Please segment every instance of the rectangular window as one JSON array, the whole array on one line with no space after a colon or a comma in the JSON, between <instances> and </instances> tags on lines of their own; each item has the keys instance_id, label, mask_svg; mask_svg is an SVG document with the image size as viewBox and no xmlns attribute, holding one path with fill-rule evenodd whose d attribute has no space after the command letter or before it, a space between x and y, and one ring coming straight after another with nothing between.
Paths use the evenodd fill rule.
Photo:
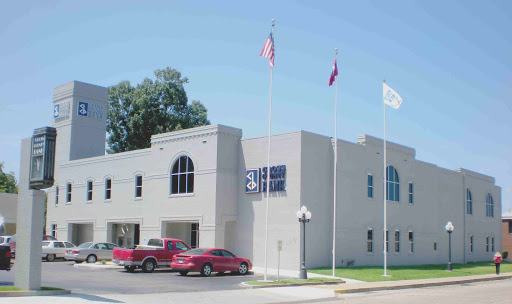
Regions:
<instances>
[{"instance_id":1,"label":"rectangular window","mask_svg":"<svg viewBox=\"0 0 512 304\"><path fill-rule=\"evenodd\" d=\"M386 253L390 252L389 251L389 232L390 231L386 230L386 234L385 249Z\"/></svg>"},{"instance_id":2,"label":"rectangular window","mask_svg":"<svg viewBox=\"0 0 512 304\"><path fill-rule=\"evenodd\" d=\"M372 174L368 174L367 179L367 194L368 198L373 198L373 176Z\"/></svg>"},{"instance_id":3,"label":"rectangular window","mask_svg":"<svg viewBox=\"0 0 512 304\"><path fill-rule=\"evenodd\" d=\"M409 184L409 203L412 204L413 204L413 184L411 181Z\"/></svg>"},{"instance_id":4,"label":"rectangular window","mask_svg":"<svg viewBox=\"0 0 512 304\"><path fill-rule=\"evenodd\" d=\"M72 193L72 185L71 183L67 183L66 192L66 203L71 203Z\"/></svg>"},{"instance_id":5,"label":"rectangular window","mask_svg":"<svg viewBox=\"0 0 512 304\"><path fill-rule=\"evenodd\" d=\"M473 240L473 236L470 236L470 253L473 253L473 244L474 246Z\"/></svg>"},{"instance_id":6,"label":"rectangular window","mask_svg":"<svg viewBox=\"0 0 512 304\"><path fill-rule=\"evenodd\" d=\"M51 235L55 237L56 239L57 237L57 224L52 224L51 227Z\"/></svg>"},{"instance_id":7,"label":"rectangular window","mask_svg":"<svg viewBox=\"0 0 512 304\"><path fill-rule=\"evenodd\" d=\"M408 236L409 240L410 248L409 252L412 253L414 252L414 235L413 231L409 231Z\"/></svg>"},{"instance_id":8,"label":"rectangular window","mask_svg":"<svg viewBox=\"0 0 512 304\"><path fill-rule=\"evenodd\" d=\"M55 205L58 205L59 199L59 188L57 184L55 187Z\"/></svg>"},{"instance_id":9,"label":"rectangular window","mask_svg":"<svg viewBox=\"0 0 512 304\"><path fill-rule=\"evenodd\" d=\"M491 252L495 252L495 248L494 237L492 237L491 240Z\"/></svg>"},{"instance_id":10,"label":"rectangular window","mask_svg":"<svg viewBox=\"0 0 512 304\"><path fill-rule=\"evenodd\" d=\"M138 198L142 197L142 176L138 175L140 176L136 176L136 178L135 197Z\"/></svg>"},{"instance_id":11,"label":"rectangular window","mask_svg":"<svg viewBox=\"0 0 512 304\"><path fill-rule=\"evenodd\" d=\"M509 226L509 233L512 234L512 221L510 221L508 222Z\"/></svg>"},{"instance_id":12,"label":"rectangular window","mask_svg":"<svg viewBox=\"0 0 512 304\"><path fill-rule=\"evenodd\" d=\"M489 237L486 237L486 252L489 252Z\"/></svg>"},{"instance_id":13,"label":"rectangular window","mask_svg":"<svg viewBox=\"0 0 512 304\"><path fill-rule=\"evenodd\" d=\"M93 183L92 181L88 181L87 184L87 201L92 201L93 187Z\"/></svg>"},{"instance_id":14,"label":"rectangular window","mask_svg":"<svg viewBox=\"0 0 512 304\"><path fill-rule=\"evenodd\" d=\"M191 226L191 239L190 244L191 248L196 248L198 247L199 233L199 227L198 223L192 223Z\"/></svg>"},{"instance_id":15,"label":"rectangular window","mask_svg":"<svg viewBox=\"0 0 512 304\"><path fill-rule=\"evenodd\" d=\"M437 251L437 242L434 242L434 251Z\"/></svg>"},{"instance_id":16,"label":"rectangular window","mask_svg":"<svg viewBox=\"0 0 512 304\"><path fill-rule=\"evenodd\" d=\"M111 187L112 185L111 180L110 178L105 180L105 200L110 200L111 198Z\"/></svg>"},{"instance_id":17,"label":"rectangular window","mask_svg":"<svg viewBox=\"0 0 512 304\"><path fill-rule=\"evenodd\" d=\"M400 231L395 231L395 247L394 249L396 253L399 253L400 251Z\"/></svg>"},{"instance_id":18,"label":"rectangular window","mask_svg":"<svg viewBox=\"0 0 512 304\"><path fill-rule=\"evenodd\" d=\"M368 253L372 253L373 251L373 228L372 230L371 228L367 230L367 251Z\"/></svg>"}]
</instances>

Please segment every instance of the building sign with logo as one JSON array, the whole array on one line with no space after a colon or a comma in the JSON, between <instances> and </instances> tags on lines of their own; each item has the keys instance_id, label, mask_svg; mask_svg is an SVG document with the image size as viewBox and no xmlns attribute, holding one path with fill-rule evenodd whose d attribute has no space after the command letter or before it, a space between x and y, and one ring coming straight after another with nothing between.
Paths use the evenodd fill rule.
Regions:
<instances>
[{"instance_id":1,"label":"building sign with logo","mask_svg":"<svg viewBox=\"0 0 512 304\"><path fill-rule=\"evenodd\" d=\"M53 186L54 180L55 143L56 139L56 129L51 127L45 127L34 130L32 138L31 149L29 183L31 189L44 189Z\"/></svg>"},{"instance_id":2,"label":"building sign with logo","mask_svg":"<svg viewBox=\"0 0 512 304\"><path fill-rule=\"evenodd\" d=\"M54 105L53 112L53 116L56 123L57 123L64 120L69 119L70 111L70 101L66 101L59 104Z\"/></svg>"},{"instance_id":3,"label":"building sign with logo","mask_svg":"<svg viewBox=\"0 0 512 304\"><path fill-rule=\"evenodd\" d=\"M104 107L100 105L94 104L92 103L79 101L78 103L77 114L80 116L91 118L99 119L103 119L104 111Z\"/></svg>"},{"instance_id":4,"label":"building sign with logo","mask_svg":"<svg viewBox=\"0 0 512 304\"><path fill-rule=\"evenodd\" d=\"M250 193L267 192L267 184L270 192L286 191L286 165L271 166L269 171L267 167L259 169L252 169L246 170L246 193Z\"/></svg>"}]
</instances>

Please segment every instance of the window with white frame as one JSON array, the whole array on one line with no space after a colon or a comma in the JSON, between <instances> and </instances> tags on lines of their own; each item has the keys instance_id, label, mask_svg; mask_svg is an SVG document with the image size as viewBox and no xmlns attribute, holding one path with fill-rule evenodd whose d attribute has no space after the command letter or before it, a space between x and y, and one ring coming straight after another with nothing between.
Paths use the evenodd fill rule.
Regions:
<instances>
[{"instance_id":1,"label":"window with white frame","mask_svg":"<svg viewBox=\"0 0 512 304\"><path fill-rule=\"evenodd\" d=\"M92 201L93 195L93 182L94 181L90 180L88 181L87 182L87 196L86 200L88 201Z\"/></svg>"},{"instance_id":2,"label":"window with white frame","mask_svg":"<svg viewBox=\"0 0 512 304\"><path fill-rule=\"evenodd\" d=\"M180 156L175 162L172 168L171 179L171 194L194 193L194 165L191 159L187 156Z\"/></svg>"},{"instance_id":3,"label":"window with white frame","mask_svg":"<svg viewBox=\"0 0 512 304\"><path fill-rule=\"evenodd\" d=\"M72 185L71 183L67 183L66 188L66 203L71 203L72 195Z\"/></svg>"},{"instance_id":4,"label":"window with white frame","mask_svg":"<svg viewBox=\"0 0 512 304\"><path fill-rule=\"evenodd\" d=\"M191 223L191 239L190 244L191 248L197 248L199 245L199 224L197 223Z\"/></svg>"},{"instance_id":5,"label":"window with white frame","mask_svg":"<svg viewBox=\"0 0 512 304\"><path fill-rule=\"evenodd\" d=\"M385 249L386 253L389 253L389 232L390 231L386 230L386 236L385 245Z\"/></svg>"},{"instance_id":6,"label":"window with white frame","mask_svg":"<svg viewBox=\"0 0 512 304\"><path fill-rule=\"evenodd\" d=\"M470 237L470 253L473 253L474 244L474 240L472 234Z\"/></svg>"},{"instance_id":7,"label":"window with white frame","mask_svg":"<svg viewBox=\"0 0 512 304\"><path fill-rule=\"evenodd\" d=\"M55 237L56 239L57 237L57 224L52 224L51 227L51 235Z\"/></svg>"},{"instance_id":8,"label":"window with white frame","mask_svg":"<svg viewBox=\"0 0 512 304\"><path fill-rule=\"evenodd\" d=\"M489 252L489 238L487 235L486 240L486 252Z\"/></svg>"},{"instance_id":9,"label":"window with white frame","mask_svg":"<svg viewBox=\"0 0 512 304\"><path fill-rule=\"evenodd\" d=\"M142 196L142 175L137 175L135 178L135 197L137 198L141 198Z\"/></svg>"},{"instance_id":10,"label":"window with white frame","mask_svg":"<svg viewBox=\"0 0 512 304\"><path fill-rule=\"evenodd\" d=\"M400 231L396 230L394 234L395 238L395 244L394 249L395 253L399 253L400 251Z\"/></svg>"},{"instance_id":11,"label":"window with white frame","mask_svg":"<svg viewBox=\"0 0 512 304\"><path fill-rule=\"evenodd\" d=\"M409 251L410 253L414 253L414 233L413 231L409 231L408 233L409 245L410 245L409 247Z\"/></svg>"},{"instance_id":12,"label":"window with white frame","mask_svg":"<svg viewBox=\"0 0 512 304\"><path fill-rule=\"evenodd\" d=\"M372 253L373 251L373 230L372 228L368 228L367 231L367 251L368 253Z\"/></svg>"},{"instance_id":13,"label":"window with white frame","mask_svg":"<svg viewBox=\"0 0 512 304\"><path fill-rule=\"evenodd\" d=\"M367 176L367 197L369 198L373 198L373 176L370 172Z\"/></svg>"},{"instance_id":14,"label":"window with white frame","mask_svg":"<svg viewBox=\"0 0 512 304\"><path fill-rule=\"evenodd\" d=\"M413 199L413 183L411 182L409 182L408 187L409 185L408 189L409 187L408 191L409 189L409 194L408 199L409 197L409 203L412 204L413 204L414 200Z\"/></svg>"},{"instance_id":15,"label":"window with white frame","mask_svg":"<svg viewBox=\"0 0 512 304\"><path fill-rule=\"evenodd\" d=\"M105 200L110 200L111 198L112 182L111 178L107 178L106 180L105 178Z\"/></svg>"},{"instance_id":16,"label":"window with white frame","mask_svg":"<svg viewBox=\"0 0 512 304\"><path fill-rule=\"evenodd\" d=\"M468 189L467 188L466 195L466 212L468 215L472 215L473 213L472 209L473 211L472 196L471 191Z\"/></svg>"},{"instance_id":17,"label":"window with white frame","mask_svg":"<svg viewBox=\"0 0 512 304\"><path fill-rule=\"evenodd\" d=\"M386 192L387 190L386 196L387 200L394 201L399 201L399 177L396 169L392 166L388 166L386 172L386 186L387 184Z\"/></svg>"},{"instance_id":18,"label":"window with white frame","mask_svg":"<svg viewBox=\"0 0 512 304\"><path fill-rule=\"evenodd\" d=\"M494 217L494 205L492 196L489 194L487 194L486 201L486 216L489 217Z\"/></svg>"},{"instance_id":19,"label":"window with white frame","mask_svg":"<svg viewBox=\"0 0 512 304\"><path fill-rule=\"evenodd\" d=\"M58 205L59 201L59 188L57 184L55 187L55 205Z\"/></svg>"}]
</instances>

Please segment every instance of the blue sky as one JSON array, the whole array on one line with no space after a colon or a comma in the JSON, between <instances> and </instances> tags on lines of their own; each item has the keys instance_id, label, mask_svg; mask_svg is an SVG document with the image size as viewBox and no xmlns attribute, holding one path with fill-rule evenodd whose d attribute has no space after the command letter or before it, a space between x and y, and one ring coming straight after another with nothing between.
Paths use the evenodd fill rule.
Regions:
<instances>
[{"instance_id":1,"label":"blue sky","mask_svg":"<svg viewBox=\"0 0 512 304\"><path fill-rule=\"evenodd\" d=\"M33 129L51 124L53 88L74 79L108 87L126 79L135 84L152 75L155 69L171 66L191 79L186 88L190 100L200 100L207 107L211 122L242 128L245 138L267 134L269 68L267 59L259 58L259 52L270 30L270 19L276 18L275 38L276 50L273 89L273 131L277 133L300 129L333 137L333 110L334 88L327 86L335 49L339 48L339 100L338 137L354 142L359 133L383 137L382 98L382 79L402 96L404 102L400 110L387 110L387 139L416 149L417 159L450 169L461 167L493 176L502 188L503 211L512 208L512 100L512 1L286 1L49 1L11 1L4 3L0 15L0 159L9 171L19 172L20 139L31 135ZM484 202L484 195L476 200Z\"/></svg>"}]
</instances>

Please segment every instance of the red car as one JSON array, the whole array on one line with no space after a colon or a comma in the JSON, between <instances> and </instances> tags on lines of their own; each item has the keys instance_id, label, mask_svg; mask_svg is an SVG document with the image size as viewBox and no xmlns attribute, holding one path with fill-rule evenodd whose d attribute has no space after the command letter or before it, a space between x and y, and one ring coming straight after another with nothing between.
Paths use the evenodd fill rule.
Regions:
<instances>
[{"instance_id":1,"label":"red car","mask_svg":"<svg viewBox=\"0 0 512 304\"><path fill-rule=\"evenodd\" d=\"M171 269L179 271L180 275L186 275L190 272L200 272L202 276L208 276L213 272L223 273L227 271L234 272L244 275L252 268L252 264L249 259L238 257L225 249L213 248L209 249L201 248L198 248L179 254L174 255L171 265Z\"/></svg>"}]
</instances>

